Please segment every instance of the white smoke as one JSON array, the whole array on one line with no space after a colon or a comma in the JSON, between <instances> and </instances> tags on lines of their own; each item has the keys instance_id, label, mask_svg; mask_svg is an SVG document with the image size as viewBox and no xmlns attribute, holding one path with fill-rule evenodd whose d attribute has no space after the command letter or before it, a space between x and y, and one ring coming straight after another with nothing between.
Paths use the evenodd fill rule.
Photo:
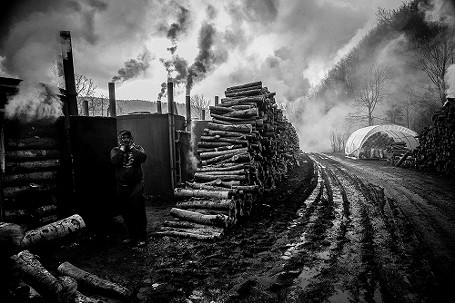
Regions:
<instances>
[{"instance_id":1,"label":"white smoke","mask_svg":"<svg viewBox=\"0 0 455 303\"><path fill-rule=\"evenodd\" d=\"M455 26L454 6L453 2L449 0L433 0L429 2L429 6L421 7L425 12L425 20L428 22L434 22L443 23L449 26Z\"/></svg>"},{"instance_id":2,"label":"white smoke","mask_svg":"<svg viewBox=\"0 0 455 303\"><path fill-rule=\"evenodd\" d=\"M57 88L53 88L37 83L24 81L19 84L18 93L10 98L5 106L5 116L9 119L18 119L24 122L44 121L52 123L56 121L59 117L63 115L62 108L62 103L57 92Z\"/></svg>"},{"instance_id":3,"label":"white smoke","mask_svg":"<svg viewBox=\"0 0 455 303\"><path fill-rule=\"evenodd\" d=\"M312 102L302 99L293 103L287 103L285 113L288 119L294 126L299 136L300 147L304 152L323 151L331 151L331 143L330 139L332 133L339 134L344 134L348 132L347 125L345 125L345 119L351 110L350 106L346 104L339 104L329 109L327 109L323 103Z\"/></svg>"},{"instance_id":4,"label":"white smoke","mask_svg":"<svg viewBox=\"0 0 455 303\"><path fill-rule=\"evenodd\" d=\"M455 98L455 64L454 64L450 66L449 67L447 71L446 78L448 88L447 91L447 97Z\"/></svg>"}]
</instances>

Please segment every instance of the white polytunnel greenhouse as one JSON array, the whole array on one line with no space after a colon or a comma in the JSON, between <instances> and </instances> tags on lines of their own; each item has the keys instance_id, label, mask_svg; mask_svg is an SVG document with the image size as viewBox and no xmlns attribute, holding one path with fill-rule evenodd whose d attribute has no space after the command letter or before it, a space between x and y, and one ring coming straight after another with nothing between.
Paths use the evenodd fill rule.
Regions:
<instances>
[{"instance_id":1,"label":"white polytunnel greenhouse","mask_svg":"<svg viewBox=\"0 0 455 303\"><path fill-rule=\"evenodd\" d=\"M346 142L345 149L345 155L348 156L358 158L385 158L386 156L388 147L395 143L406 144L406 148L412 150L416 148L419 144L417 138L418 134L415 132L405 127L397 125L373 125L375 126L370 126L359 129L352 133Z\"/></svg>"}]
</instances>

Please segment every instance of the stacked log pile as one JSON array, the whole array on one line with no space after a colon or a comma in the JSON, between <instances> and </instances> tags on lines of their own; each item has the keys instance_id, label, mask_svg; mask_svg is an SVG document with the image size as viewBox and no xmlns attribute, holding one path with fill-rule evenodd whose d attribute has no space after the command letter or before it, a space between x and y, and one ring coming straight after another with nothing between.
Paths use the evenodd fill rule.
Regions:
<instances>
[{"instance_id":1,"label":"stacked log pile","mask_svg":"<svg viewBox=\"0 0 455 303\"><path fill-rule=\"evenodd\" d=\"M58 220L57 211L56 195L58 170L60 170L61 142L59 129L61 120L54 125L36 123L24 124L14 120L5 124L5 139L1 142L4 146L4 153L2 157L3 169L3 176L4 220L11 222L24 224L33 227Z\"/></svg>"},{"instance_id":2,"label":"stacked log pile","mask_svg":"<svg viewBox=\"0 0 455 303\"><path fill-rule=\"evenodd\" d=\"M393 138L382 132L378 132L369 137L362 146L363 150L361 155L366 158L383 158L386 156L385 152L388 148L388 147L394 143Z\"/></svg>"},{"instance_id":3,"label":"stacked log pile","mask_svg":"<svg viewBox=\"0 0 455 303\"><path fill-rule=\"evenodd\" d=\"M78 214L69 217L33 230L25 232L18 224L0 222L0 264L5 265L1 274L3 279L8 279L9 285L0 285L1 293L5 294L5 286L7 292L15 302L106 302L96 296L104 296L121 300L128 300L132 294L129 289L85 271L67 262L62 263L57 269L57 275L53 274L42 265L37 256L28 250L37 246L69 235L84 228L85 224L83 220ZM79 288L90 293L89 297L78 291Z\"/></svg>"},{"instance_id":4,"label":"stacked log pile","mask_svg":"<svg viewBox=\"0 0 455 303\"><path fill-rule=\"evenodd\" d=\"M221 99L221 103L210 107L211 121L204 130L197 147L200 161L193 182L187 182L182 188L176 188L174 193L180 200L170 213L177 220L165 222L158 234L203 239L215 239L222 236L225 229L235 224L242 217L250 214L258 197L265 192L272 191L285 176L288 170L298 163L295 158L295 154L298 150L298 136L293 126L288 122L275 102L275 93L269 92L267 88L262 86L262 81L227 88L225 92L226 98Z\"/></svg>"},{"instance_id":5,"label":"stacked log pile","mask_svg":"<svg viewBox=\"0 0 455 303\"><path fill-rule=\"evenodd\" d=\"M415 155L417 168L427 171L432 171L455 176L455 99L449 97L443 107L432 116L433 123L430 127L426 127L420 135L419 140L420 145L416 150Z\"/></svg>"}]
</instances>

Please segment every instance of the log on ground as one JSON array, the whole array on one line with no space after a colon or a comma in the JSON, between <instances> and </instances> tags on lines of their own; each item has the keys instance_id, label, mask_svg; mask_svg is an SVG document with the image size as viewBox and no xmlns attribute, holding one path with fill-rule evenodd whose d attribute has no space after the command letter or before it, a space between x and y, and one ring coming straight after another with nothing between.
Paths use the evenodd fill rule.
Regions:
<instances>
[{"instance_id":1,"label":"log on ground","mask_svg":"<svg viewBox=\"0 0 455 303\"><path fill-rule=\"evenodd\" d=\"M63 219L43 226L33 230L27 231L21 243L21 248L26 248L43 242L55 240L61 238L79 230L86 227L86 225L83 219L77 214L68 217Z\"/></svg>"},{"instance_id":2,"label":"log on ground","mask_svg":"<svg viewBox=\"0 0 455 303\"><path fill-rule=\"evenodd\" d=\"M221 227L227 227L229 222L229 217L222 215L205 215L195 212L193 212L177 208L172 208L170 212L171 215L182 220L185 220L206 225L211 225Z\"/></svg>"},{"instance_id":3,"label":"log on ground","mask_svg":"<svg viewBox=\"0 0 455 303\"><path fill-rule=\"evenodd\" d=\"M68 262L63 262L65 263L60 264L57 269L59 273L69 276L73 278L78 282L80 286L86 287L90 289L95 291L99 291L106 295L113 296L119 298L128 298L131 296L132 292L127 288L110 281L101 278L95 275L77 267L72 264Z\"/></svg>"},{"instance_id":4,"label":"log on ground","mask_svg":"<svg viewBox=\"0 0 455 303\"><path fill-rule=\"evenodd\" d=\"M233 194L229 190L225 190L221 189L217 191L200 189L194 189L176 188L174 191L174 195L178 197L199 197L212 198L227 199Z\"/></svg>"},{"instance_id":5,"label":"log on ground","mask_svg":"<svg viewBox=\"0 0 455 303\"><path fill-rule=\"evenodd\" d=\"M74 299L77 286L73 284L69 285L59 280L46 269L42 265L35 256L28 251L24 250L10 258L13 262L13 267L19 275L22 280L37 290L39 294L51 301L58 302L70 302Z\"/></svg>"}]
</instances>

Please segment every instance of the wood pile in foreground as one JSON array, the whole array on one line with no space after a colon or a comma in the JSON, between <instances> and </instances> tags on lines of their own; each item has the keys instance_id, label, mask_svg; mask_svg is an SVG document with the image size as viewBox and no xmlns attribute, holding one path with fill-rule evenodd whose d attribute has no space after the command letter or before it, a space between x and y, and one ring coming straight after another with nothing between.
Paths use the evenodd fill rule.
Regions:
<instances>
[{"instance_id":1,"label":"wood pile in foreground","mask_svg":"<svg viewBox=\"0 0 455 303\"><path fill-rule=\"evenodd\" d=\"M297 133L292 125L288 122L275 102L275 93L269 92L267 88L262 86L262 82L255 82L227 88L220 104L209 107L212 120L204 131L197 146L200 162L193 181L175 189L174 194L180 200L170 213L176 220L166 222L157 234L162 235L186 237L205 240L211 240L221 237L225 229L235 224L241 217L248 216L254 209L255 201L265 192L270 192L285 176L288 170L298 163L294 157L299 148Z\"/></svg>"},{"instance_id":2,"label":"wood pile in foreground","mask_svg":"<svg viewBox=\"0 0 455 303\"><path fill-rule=\"evenodd\" d=\"M433 125L425 128L419 137L420 146L416 150L415 155L417 168L426 171L432 171L449 175L455 175L455 98L448 98L445 104L433 116Z\"/></svg>"},{"instance_id":3,"label":"wood pile in foreground","mask_svg":"<svg viewBox=\"0 0 455 303\"><path fill-rule=\"evenodd\" d=\"M2 268L2 274L9 273L10 280L7 285L0 285L2 295L8 294L8 298L1 298L7 300L11 299L15 302L56 302L60 303L73 302L108 302L99 296L125 301L129 299L132 293L129 289L85 271L67 262L63 262L53 273L47 269L41 263L38 256L29 251L37 246L54 241L85 228L85 223L80 215L76 214L66 218L40 227L33 230L25 231L18 224L0 222L0 241L1 247L0 260L1 264L8 264L7 268ZM84 295L79 289L91 295Z\"/></svg>"}]
</instances>

